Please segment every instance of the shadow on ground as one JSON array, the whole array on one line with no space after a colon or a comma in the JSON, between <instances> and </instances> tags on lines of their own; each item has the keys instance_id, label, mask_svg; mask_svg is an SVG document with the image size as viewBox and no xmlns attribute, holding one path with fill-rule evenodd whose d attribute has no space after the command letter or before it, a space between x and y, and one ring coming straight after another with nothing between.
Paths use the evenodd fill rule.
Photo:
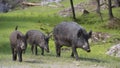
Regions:
<instances>
[{"instance_id":1,"label":"shadow on ground","mask_svg":"<svg viewBox=\"0 0 120 68\"><path fill-rule=\"evenodd\" d=\"M100 62L105 63L107 63L107 61L99 59L91 58L80 57L80 60L85 61L95 62L100 63Z\"/></svg>"},{"instance_id":2,"label":"shadow on ground","mask_svg":"<svg viewBox=\"0 0 120 68\"><path fill-rule=\"evenodd\" d=\"M36 65L36 63L40 64L41 63L45 63L43 61L39 60L28 60L23 62L28 63L35 63Z\"/></svg>"}]
</instances>

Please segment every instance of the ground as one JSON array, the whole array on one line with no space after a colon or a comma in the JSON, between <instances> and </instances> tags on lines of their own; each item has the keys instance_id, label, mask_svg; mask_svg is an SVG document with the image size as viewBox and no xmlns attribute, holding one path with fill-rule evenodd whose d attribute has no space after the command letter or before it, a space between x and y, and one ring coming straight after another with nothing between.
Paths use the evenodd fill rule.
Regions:
<instances>
[{"instance_id":1,"label":"ground","mask_svg":"<svg viewBox=\"0 0 120 68\"><path fill-rule=\"evenodd\" d=\"M65 56L62 55L61 57L57 57L54 55L49 54L51 53L45 53L45 55L43 56L39 54L36 56L30 53L31 54L23 54L23 62L19 62L18 60L16 61L12 61L11 56L11 54L7 55L9 54L5 55L2 55L0 56L5 58L1 59L0 60L0 68L108 68L105 66L100 64L103 63L104 63L104 61L92 58L82 58L81 56L79 61L74 60L76 59L75 58L71 58L69 55Z\"/></svg>"},{"instance_id":2,"label":"ground","mask_svg":"<svg viewBox=\"0 0 120 68\"><path fill-rule=\"evenodd\" d=\"M96 64L92 65L88 65L82 64L85 62L81 61L75 61L75 60L71 62L66 62L68 63L64 62L58 62L56 61L54 62L52 61L53 62L49 61L44 60L46 61L42 60L31 59L27 59L22 62L22 63L14 61L8 60L10 61L6 61L8 65L7 66L5 62L0 64L0 68L107 68L104 66L98 66L97 64L95 65Z\"/></svg>"}]
</instances>

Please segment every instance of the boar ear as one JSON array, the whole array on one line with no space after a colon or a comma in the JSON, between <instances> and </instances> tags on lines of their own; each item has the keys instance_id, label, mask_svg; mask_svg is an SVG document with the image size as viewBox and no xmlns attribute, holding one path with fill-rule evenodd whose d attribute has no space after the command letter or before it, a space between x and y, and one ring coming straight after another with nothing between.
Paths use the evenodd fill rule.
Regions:
<instances>
[{"instance_id":1,"label":"boar ear","mask_svg":"<svg viewBox=\"0 0 120 68\"><path fill-rule=\"evenodd\" d=\"M89 31L88 35L90 39L92 35L92 30L90 30L90 33Z\"/></svg>"},{"instance_id":2,"label":"boar ear","mask_svg":"<svg viewBox=\"0 0 120 68\"><path fill-rule=\"evenodd\" d=\"M83 33L82 29L79 29L78 34L77 32L77 37L80 37Z\"/></svg>"},{"instance_id":3,"label":"boar ear","mask_svg":"<svg viewBox=\"0 0 120 68\"><path fill-rule=\"evenodd\" d=\"M17 34L17 39L20 39L21 37L21 35L19 34Z\"/></svg>"}]
</instances>

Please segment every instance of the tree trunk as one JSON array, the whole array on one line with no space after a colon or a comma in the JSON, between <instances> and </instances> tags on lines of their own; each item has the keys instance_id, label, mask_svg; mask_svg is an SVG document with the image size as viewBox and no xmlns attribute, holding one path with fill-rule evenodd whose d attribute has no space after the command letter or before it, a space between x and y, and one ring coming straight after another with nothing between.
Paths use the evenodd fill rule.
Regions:
<instances>
[{"instance_id":1,"label":"tree trunk","mask_svg":"<svg viewBox=\"0 0 120 68\"><path fill-rule=\"evenodd\" d=\"M97 8L96 11L100 16L100 17L103 22L103 18L100 11L100 0L96 0L97 4Z\"/></svg>"},{"instance_id":2,"label":"tree trunk","mask_svg":"<svg viewBox=\"0 0 120 68\"><path fill-rule=\"evenodd\" d=\"M70 0L71 7L73 15L73 19L76 20L75 10L74 9L73 0Z\"/></svg>"},{"instance_id":3,"label":"tree trunk","mask_svg":"<svg viewBox=\"0 0 120 68\"><path fill-rule=\"evenodd\" d=\"M25 0L17 0L13 1L11 5L11 9L14 9L17 5L21 5L19 4L21 3Z\"/></svg>"},{"instance_id":4,"label":"tree trunk","mask_svg":"<svg viewBox=\"0 0 120 68\"><path fill-rule=\"evenodd\" d=\"M109 15L109 19L113 19L114 17L112 12L112 8L111 4L112 4L111 0L108 0L108 5Z\"/></svg>"},{"instance_id":5,"label":"tree trunk","mask_svg":"<svg viewBox=\"0 0 120 68\"><path fill-rule=\"evenodd\" d=\"M0 12L4 12L5 13L9 11L9 9L8 4L6 0L1 0L0 3Z\"/></svg>"},{"instance_id":6,"label":"tree trunk","mask_svg":"<svg viewBox=\"0 0 120 68\"><path fill-rule=\"evenodd\" d=\"M96 0L97 3L97 7L96 12L99 13L100 13L100 0Z\"/></svg>"}]
</instances>

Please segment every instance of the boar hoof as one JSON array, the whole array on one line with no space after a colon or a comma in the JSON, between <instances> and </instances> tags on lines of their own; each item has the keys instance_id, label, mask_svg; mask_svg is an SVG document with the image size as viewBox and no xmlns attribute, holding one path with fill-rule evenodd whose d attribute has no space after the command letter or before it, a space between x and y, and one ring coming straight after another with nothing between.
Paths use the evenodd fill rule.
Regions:
<instances>
[{"instance_id":1,"label":"boar hoof","mask_svg":"<svg viewBox=\"0 0 120 68\"><path fill-rule=\"evenodd\" d=\"M13 58L13 61L16 61L16 58Z\"/></svg>"},{"instance_id":2,"label":"boar hoof","mask_svg":"<svg viewBox=\"0 0 120 68\"><path fill-rule=\"evenodd\" d=\"M55 56L58 57L60 57L60 55Z\"/></svg>"},{"instance_id":3,"label":"boar hoof","mask_svg":"<svg viewBox=\"0 0 120 68\"><path fill-rule=\"evenodd\" d=\"M76 57L76 61L79 61L81 59L77 58Z\"/></svg>"},{"instance_id":4,"label":"boar hoof","mask_svg":"<svg viewBox=\"0 0 120 68\"><path fill-rule=\"evenodd\" d=\"M19 62L22 62L22 60L19 60Z\"/></svg>"},{"instance_id":5,"label":"boar hoof","mask_svg":"<svg viewBox=\"0 0 120 68\"><path fill-rule=\"evenodd\" d=\"M43 55L45 54L41 53L42 56L45 56Z\"/></svg>"},{"instance_id":6,"label":"boar hoof","mask_svg":"<svg viewBox=\"0 0 120 68\"><path fill-rule=\"evenodd\" d=\"M72 58L76 58L75 57L71 55Z\"/></svg>"},{"instance_id":7,"label":"boar hoof","mask_svg":"<svg viewBox=\"0 0 120 68\"><path fill-rule=\"evenodd\" d=\"M16 61L14 58L13 61Z\"/></svg>"}]
</instances>

